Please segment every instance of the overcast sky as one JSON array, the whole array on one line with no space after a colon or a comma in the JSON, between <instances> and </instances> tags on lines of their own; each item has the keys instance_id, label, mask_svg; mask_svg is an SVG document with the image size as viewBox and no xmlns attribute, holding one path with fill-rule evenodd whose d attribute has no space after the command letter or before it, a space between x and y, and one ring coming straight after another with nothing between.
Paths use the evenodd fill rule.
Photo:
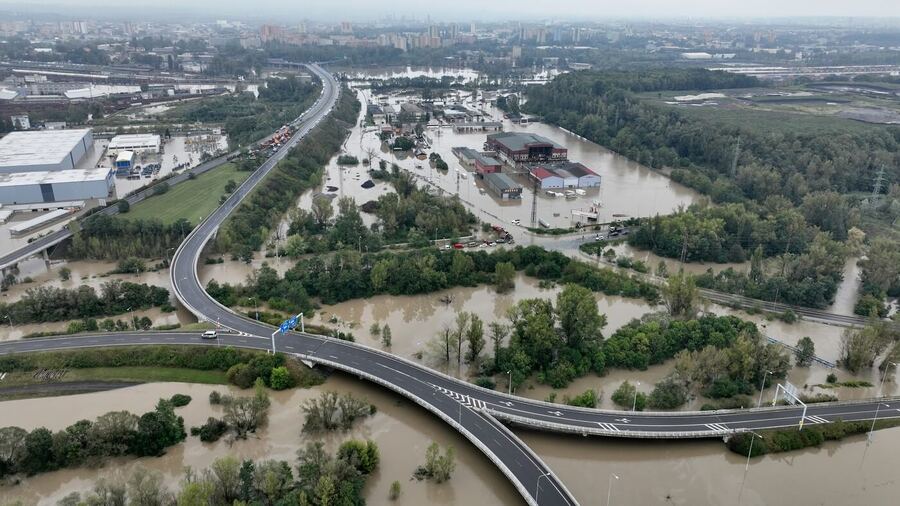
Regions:
<instances>
[{"instance_id":1,"label":"overcast sky","mask_svg":"<svg viewBox=\"0 0 900 506\"><path fill-rule=\"evenodd\" d=\"M429 14L433 20L460 20L534 19L589 20L626 17L631 18L695 17L724 18L744 17L761 18L843 16L866 17L900 17L900 0L614 0L363 0L59 0L0 0L0 7L26 10L56 12L68 16L80 8L102 8L107 14L118 17L131 14L135 17L150 15L189 13L209 18L236 17L289 21L305 18L313 19L362 21L368 19L380 19L388 14L403 15L420 19Z\"/></svg>"}]
</instances>

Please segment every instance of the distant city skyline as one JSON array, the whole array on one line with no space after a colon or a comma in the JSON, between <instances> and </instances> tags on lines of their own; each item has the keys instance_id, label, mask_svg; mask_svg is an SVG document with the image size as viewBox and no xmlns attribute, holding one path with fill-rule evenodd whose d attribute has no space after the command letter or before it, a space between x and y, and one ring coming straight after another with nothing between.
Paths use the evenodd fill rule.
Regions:
<instances>
[{"instance_id":1,"label":"distant city skyline","mask_svg":"<svg viewBox=\"0 0 900 506\"><path fill-rule=\"evenodd\" d=\"M669 1L665 0L598 1L586 0L527 1L505 0L456 0L452 2L428 4L426 9L419 0L395 0L389 3L380 3L367 0L331 0L327 1L261 0L246 2L211 0L174 1L170 0L131 0L126 3L115 0L0 0L0 9L25 13L56 14L67 17L75 15L82 9L104 9L106 12L90 12L91 16L107 17L162 18L178 14L188 14L194 17L211 19L231 17L259 21L291 22L305 18L324 21L374 21L390 16L423 19L429 16L435 21L559 20L564 21L590 21L614 18L649 19L696 18L731 18L766 19L796 17L810 18L839 17L863 17L876 18L897 24L900 19L900 2L886 2L882 0L859 0L852 2L833 0L757 0L753 2L723 2L716 0Z\"/></svg>"}]
</instances>

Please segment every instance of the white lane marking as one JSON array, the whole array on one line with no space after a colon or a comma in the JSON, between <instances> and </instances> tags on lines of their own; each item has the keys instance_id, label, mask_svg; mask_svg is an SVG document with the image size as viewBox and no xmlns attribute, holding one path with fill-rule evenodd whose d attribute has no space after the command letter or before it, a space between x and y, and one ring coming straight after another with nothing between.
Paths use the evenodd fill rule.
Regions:
<instances>
[{"instance_id":1,"label":"white lane marking","mask_svg":"<svg viewBox=\"0 0 900 506\"><path fill-rule=\"evenodd\" d=\"M597 425L601 427L601 429L614 432L620 432L621 430L614 425L615 424L607 423L597 422Z\"/></svg>"},{"instance_id":2,"label":"white lane marking","mask_svg":"<svg viewBox=\"0 0 900 506\"><path fill-rule=\"evenodd\" d=\"M473 398L467 395L463 394L432 384L431 386L460 403L467 406L473 407L480 410L486 408L486 402L482 400Z\"/></svg>"},{"instance_id":3,"label":"white lane marking","mask_svg":"<svg viewBox=\"0 0 900 506\"><path fill-rule=\"evenodd\" d=\"M295 348L293 346L287 345L286 344L285 348L290 350L294 350Z\"/></svg>"},{"instance_id":4,"label":"white lane marking","mask_svg":"<svg viewBox=\"0 0 900 506\"><path fill-rule=\"evenodd\" d=\"M627 424L630 423L630 420L626 418L618 418L620 419L615 419L615 421Z\"/></svg>"},{"instance_id":5,"label":"white lane marking","mask_svg":"<svg viewBox=\"0 0 900 506\"><path fill-rule=\"evenodd\" d=\"M562 412L557 410L558 411L548 411L548 413L552 414L558 417L562 416L563 414Z\"/></svg>"},{"instance_id":6,"label":"white lane marking","mask_svg":"<svg viewBox=\"0 0 900 506\"><path fill-rule=\"evenodd\" d=\"M713 424L705 424L706 426L707 427L713 430L720 431L725 431L730 429L725 425L721 424L711 423Z\"/></svg>"},{"instance_id":7,"label":"white lane marking","mask_svg":"<svg viewBox=\"0 0 900 506\"><path fill-rule=\"evenodd\" d=\"M512 407L513 405L513 403L508 401L499 401L499 403L507 406L508 407ZM899 409L898 411L900 411Z\"/></svg>"},{"instance_id":8,"label":"white lane marking","mask_svg":"<svg viewBox=\"0 0 900 506\"><path fill-rule=\"evenodd\" d=\"M810 415L806 416L807 421L808 420L812 423L829 423L829 421L828 420L818 416L813 415Z\"/></svg>"}]
</instances>

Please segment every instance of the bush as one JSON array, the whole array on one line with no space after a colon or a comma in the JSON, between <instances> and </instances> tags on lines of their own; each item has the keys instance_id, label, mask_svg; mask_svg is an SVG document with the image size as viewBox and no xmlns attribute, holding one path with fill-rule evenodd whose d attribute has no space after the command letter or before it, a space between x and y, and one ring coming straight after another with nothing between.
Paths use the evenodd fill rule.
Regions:
<instances>
[{"instance_id":1,"label":"bush","mask_svg":"<svg viewBox=\"0 0 900 506\"><path fill-rule=\"evenodd\" d=\"M838 379L835 373L829 373L826 378L826 382L830 384L832 384L837 383Z\"/></svg>"},{"instance_id":2,"label":"bush","mask_svg":"<svg viewBox=\"0 0 900 506\"><path fill-rule=\"evenodd\" d=\"M206 423L199 427L193 427L191 430L191 434L199 437L202 442L215 442L227 431L228 427L224 421L213 417L209 417Z\"/></svg>"},{"instance_id":3,"label":"bush","mask_svg":"<svg viewBox=\"0 0 900 506\"><path fill-rule=\"evenodd\" d=\"M118 212L122 214L128 213L130 210L130 205L128 201L124 199L121 199L117 204Z\"/></svg>"},{"instance_id":4,"label":"bush","mask_svg":"<svg viewBox=\"0 0 900 506\"><path fill-rule=\"evenodd\" d=\"M647 401L647 395L642 392L638 392L635 386L630 384L628 381L626 381L616 389L611 398L614 403L621 407L628 409L632 409L633 406L636 411L641 411L645 408Z\"/></svg>"},{"instance_id":5,"label":"bush","mask_svg":"<svg viewBox=\"0 0 900 506\"><path fill-rule=\"evenodd\" d=\"M182 407L188 405L192 400L191 396L183 394L174 394L170 399L170 401L174 407Z\"/></svg>"},{"instance_id":6,"label":"bush","mask_svg":"<svg viewBox=\"0 0 900 506\"><path fill-rule=\"evenodd\" d=\"M209 395L209 403L212 405L218 405L222 403L222 395L220 392L216 391L212 391Z\"/></svg>"},{"instance_id":7,"label":"bush","mask_svg":"<svg viewBox=\"0 0 900 506\"><path fill-rule=\"evenodd\" d=\"M252 387L257 377L255 370L246 363L239 363L228 369L226 376L229 382L243 389Z\"/></svg>"},{"instance_id":8,"label":"bush","mask_svg":"<svg viewBox=\"0 0 900 506\"><path fill-rule=\"evenodd\" d=\"M295 381L286 366L280 366L272 369L271 371L269 385L273 390L284 390L295 386Z\"/></svg>"},{"instance_id":9,"label":"bush","mask_svg":"<svg viewBox=\"0 0 900 506\"><path fill-rule=\"evenodd\" d=\"M571 399L565 397L565 404L572 406L584 407L589 408L594 408L598 405L600 398L596 390L590 389Z\"/></svg>"},{"instance_id":10,"label":"bush","mask_svg":"<svg viewBox=\"0 0 900 506\"><path fill-rule=\"evenodd\" d=\"M496 385L492 378L488 377L478 377L475 381L475 385L492 390L496 389Z\"/></svg>"},{"instance_id":11,"label":"bush","mask_svg":"<svg viewBox=\"0 0 900 506\"><path fill-rule=\"evenodd\" d=\"M656 384L648 399L648 406L654 409L673 409L678 407L687 402L688 392L686 387L680 382L672 378L668 378Z\"/></svg>"}]
</instances>

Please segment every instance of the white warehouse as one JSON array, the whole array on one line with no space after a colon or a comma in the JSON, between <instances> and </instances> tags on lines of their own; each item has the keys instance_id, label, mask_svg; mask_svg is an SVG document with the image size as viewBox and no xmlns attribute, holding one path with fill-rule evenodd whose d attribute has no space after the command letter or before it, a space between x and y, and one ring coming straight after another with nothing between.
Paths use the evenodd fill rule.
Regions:
<instances>
[{"instance_id":1,"label":"white warehouse","mask_svg":"<svg viewBox=\"0 0 900 506\"><path fill-rule=\"evenodd\" d=\"M93 140L90 128L77 130L66 130L14 132L0 140L0 204L16 205L46 203L57 203L95 199L106 199L110 194L114 184L112 171L108 168L98 168L99 150L93 149Z\"/></svg>"},{"instance_id":2,"label":"white warehouse","mask_svg":"<svg viewBox=\"0 0 900 506\"><path fill-rule=\"evenodd\" d=\"M153 134L128 134L126 135L118 135L112 138L107 148L107 154L111 156L117 155L123 151L131 151L137 153L146 152L155 153L159 153L161 144L161 139L159 135Z\"/></svg>"},{"instance_id":3,"label":"white warehouse","mask_svg":"<svg viewBox=\"0 0 900 506\"><path fill-rule=\"evenodd\" d=\"M90 129L78 129L76 130L50 130L13 132L0 139L0 173L47 171L55 171L71 169L75 169L84 156L93 149L93 137Z\"/></svg>"}]
</instances>

